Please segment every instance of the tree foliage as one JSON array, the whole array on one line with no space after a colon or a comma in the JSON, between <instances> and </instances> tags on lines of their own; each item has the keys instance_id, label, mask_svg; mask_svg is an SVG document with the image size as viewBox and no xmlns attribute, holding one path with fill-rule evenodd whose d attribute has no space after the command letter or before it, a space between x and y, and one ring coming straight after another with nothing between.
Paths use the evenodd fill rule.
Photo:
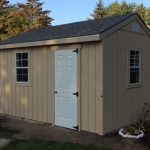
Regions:
<instances>
[{"instance_id":1,"label":"tree foliage","mask_svg":"<svg viewBox=\"0 0 150 150\"><path fill-rule=\"evenodd\" d=\"M106 7L104 5L102 0L99 0L94 9L92 14L89 15L93 17L93 19L103 18L116 15L124 14L129 13L133 13L137 12L142 19L146 24L149 22L150 22L150 8L145 7L142 3L138 5L134 3L127 3L126 1L122 1L120 4L118 1L115 1L111 3Z\"/></svg>"},{"instance_id":2,"label":"tree foliage","mask_svg":"<svg viewBox=\"0 0 150 150\"><path fill-rule=\"evenodd\" d=\"M39 2L39 0L27 0L26 4L20 3L18 3L14 5L8 5L9 2L4 0L1 1L6 1L0 5L0 14L2 14L0 17L0 40L6 39L13 36L18 34L32 29L36 29L38 28L51 26L51 21L54 20L47 15L51 12L47 10L43 12L42 7L43 3Z\"/></svg>"},{"instance_id":3,"label":"tree foliage","mask_svg":"<svg viewBox=\"0 0 150 150\"><path fill-rule=\"evenodd\" d=\"M103 18L107 16L107 12L105 6L104 8L104 4L102 0L99 0L96 4L94 11L93 9L93 14L90 14L94 19Z\"/></svg>"},{"instance_id":4,"label":"tree foliage","mask_svg":"<svg viewBox=\"0 0 150 150\"><path fill-rule=\"evenodd\" d=\"M135 10L136 4L134 3L129 3L129 4L125 1L120 2L122 3L118 3L118 1L116 1L108 5L107 10L107 16L112 16L122 14L131 13L135 12Z\"/></svg>"},{"instance_id":5,"label":"tree foliage","mask_svg":"<svg viewBox=\"0 0 150 150\"><path fill-rule=\"evenodd\" d=\"M2 36L7 33L5 29L6 29L6 27L5 22L8 20L6 19L8 14L9 14L9 10L12 8L8 6L9 1L4 0L0 0L0 38L1 40L1 36Z\"/></svg>"}]
</instances>

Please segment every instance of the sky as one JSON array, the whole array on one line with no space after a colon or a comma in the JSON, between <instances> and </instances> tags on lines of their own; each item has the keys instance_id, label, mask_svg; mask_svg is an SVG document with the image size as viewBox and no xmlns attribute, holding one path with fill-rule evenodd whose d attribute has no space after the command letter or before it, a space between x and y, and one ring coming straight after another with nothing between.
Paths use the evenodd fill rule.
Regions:
<instances>
[{"instance_id":1,"label":"sky","mask_svg":"<svg viewBox=\"0 0 150 150\"><path fill-rule=\"evenodd\" d=\"M51 11L49 15L51 17L55 20L52 21L52 26L57 25L69 23L81 21L83 21L90 17L90 13L92 13L95 6L98 1L99 0L40 0L40 2L44 2L44 4L42 6L43 10L49 10ZM141 4L143 1L144 6L149 7L150 7L150 0L142 0L144 1L138 0L134 1L130 0L126 0L127 3L131 3L134 2L137 4ZM22 3L26 3L26 0L9 0L10 4L16 4L17 2ZM110 3L114 2L116 0L103 0L104 4L104 6L106 6ZM121 2L123 0L118 0L118 2Z\"/></svg>"}]
</instances>

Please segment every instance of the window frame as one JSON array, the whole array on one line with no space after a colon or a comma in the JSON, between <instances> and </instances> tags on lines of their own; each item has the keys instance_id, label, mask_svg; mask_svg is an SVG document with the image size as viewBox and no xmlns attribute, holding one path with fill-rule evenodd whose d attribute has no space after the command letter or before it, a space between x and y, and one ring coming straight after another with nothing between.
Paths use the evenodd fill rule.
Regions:
<instances>
[{"instance_id":1,"label":"window frame","mask_svg":"<svg viewBox=\"0 0 150 150\"><path fill-rule=\"evenodd\" d=\"M29 84L30 78L30 67L29 69L30 63L29 64L30 60L29 62L30 58L30 54L29 51L17 51L19 52L15 52L15 82L18 86L18 84L22 84L26 85ZM29 54L28 55L28 67L17 67L16 63L17 61L17 56L16 58L17 53L22 53L20 54L25 53ZM27 82L23 81L24 82L17 81L17 68L28 68L28 81Z\"/></svg>"},{"instance_id":2,"label":"window frame","mask_svg":"<svg viewBox=\"0 0 150 150\"><path fill-rule=\"evenodd\" d=\"M128 50L128 81L127 88L137 87L141 86L141 57L142 59L141 55L142 57L142 53L141 49L137 48L131 48L131 46ZM133 51L139 51L140 53L139 62L139 66L135 67L131 67L130 64L130 52ZM139 82L137 83L130 83L130 68L139 68Z\"/></svg>"}]
</instances>

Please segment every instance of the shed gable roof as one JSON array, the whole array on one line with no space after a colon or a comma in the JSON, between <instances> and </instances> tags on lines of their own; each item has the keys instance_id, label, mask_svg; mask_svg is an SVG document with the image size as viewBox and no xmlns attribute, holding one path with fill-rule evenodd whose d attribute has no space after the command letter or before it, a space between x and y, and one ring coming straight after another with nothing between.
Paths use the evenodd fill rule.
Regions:
<instances>
[{"instance_id":1,"label":"shed gable roof","mask_svg":"<svg viewBox=\"0 0 150 150\"><path fill-rule=\"evenodd\" d=\"M74 40L70 40L70 43L73 42L84 42L89 40L90 42L91 38L84 40L80 37L92 36L94 37L93 40L99 40L103 38L107 35L111 33L110 30L116 30L118 27L119 26L128 20L128 21L133 19L133 17L141 18L135 13L128 13L130 14L120 15L119 15L111 17L99 19L85 21L72 23L68 24L61 25L44 28L36 29L25 32L3 41L0 41L0 49L4 48L5 45L7 45L6 48L11 48L15 47L15 46L11 46L15 44L16 46L17 47L24 47L19 45L22 43L28 43L23 45L30 46L34 46L45 45L56 44L61 43L62 44L64 40L60 40L63 39L65 39L65 41L69 41L67 38L71 39L72 38L77 38L73 41ZM80 39L80 40L77 39L81 38ZM53 42L48 42L51 41Z\"/></svg>"},{"instance_id":2,"label":"shed gable roof","mask_svg":"<svg viewBox=\"0 0 150 150\"><path fill-rule=\"evenodd\" d=\"M48 40L65 38L76 37L94 35L99 34L110 28L115 25L133 15L134 14L128 14L124 15L120 15L112 17L105 18L93 20L78 22L67 24L55 26L53 26L45 28L36 29L28 31L3 41L0 42L1 45L4 44L20 43L27 42L39 41Z\"/></svg>"}]
</instances>

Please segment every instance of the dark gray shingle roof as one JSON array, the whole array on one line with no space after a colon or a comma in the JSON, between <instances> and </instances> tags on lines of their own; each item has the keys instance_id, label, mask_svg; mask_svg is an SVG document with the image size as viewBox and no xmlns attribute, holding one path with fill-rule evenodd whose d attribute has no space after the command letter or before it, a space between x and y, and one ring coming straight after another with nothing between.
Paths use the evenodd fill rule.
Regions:
<instances>
[{"instance_id":1,"label":"dark gray shingle roof","mask_svg":"<svg viewBox=\"0 0 150 150\"><path fill-rule=\"evenodd\" d=\"M94 35L99 34L105 31L119 23L132 16L134 13L131 14L119 15L111 17L93 20L78 22L67 24L55 26L53 26L45 28L36 29L25 32L8 39L3 41L0 41L0 45L10 44L17 43L31 42L35 41L39 41L48 40L65 38L76 37Z\"/></svg>"}]
</instances>

